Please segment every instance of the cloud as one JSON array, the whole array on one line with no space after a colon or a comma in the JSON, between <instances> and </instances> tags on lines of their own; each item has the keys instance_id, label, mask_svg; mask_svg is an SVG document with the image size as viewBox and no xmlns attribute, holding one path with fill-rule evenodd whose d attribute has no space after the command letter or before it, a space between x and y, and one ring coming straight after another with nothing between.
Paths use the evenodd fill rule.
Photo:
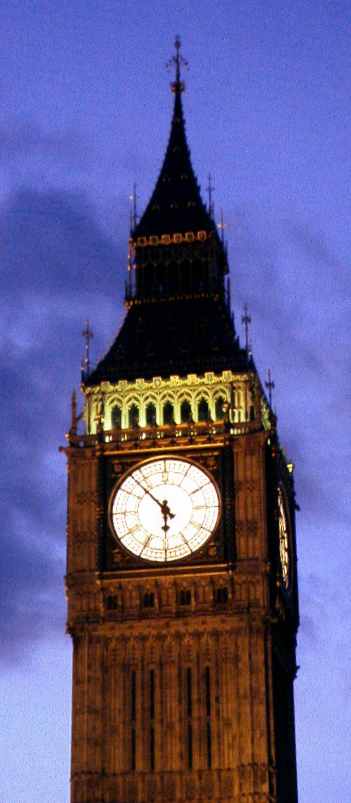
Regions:
<instances>
[{"instance_id":1,"label":"cloud","mask_svg":"<svg viewBox=\"0 0 351 803\"><path fill-rule=\"evenodd\" d=\"M2 245L3 303L4 315L0 325L2 414L0 420L0 434L4 449L4 468L1 483L2 556L0 582L2 602L7 614L0 621L3 661L18 659L25 648L57 627L63 628L64 616L63 576L65 569L65 469L63 456L58 454L58 447L63 441L69 418L69 398L72 387L79 384L79 366L82 350L81 332L85 318L97 310L96 350L101 352L107 331L110 337L116 326L118 289L122 284L120 248L99 228L93 210L83 194L54 191L41 193L31 189L22 189L9 198L0 220Z\"/></svg>"},{"instance_id":2,"label":"cloud","mask_svg":"<svg viewBox=\"0 0 351 803\"><path fill-rule=\"evenodd\" d=\"M0 126L0 162L8 164L9 160L27 158L38 155L41 159L50 157L62 159L76 160L82 152L82 145L81 138L73 131L49 129L44 129L33 120L16 118Z\"/></svg>"}]
</instances>

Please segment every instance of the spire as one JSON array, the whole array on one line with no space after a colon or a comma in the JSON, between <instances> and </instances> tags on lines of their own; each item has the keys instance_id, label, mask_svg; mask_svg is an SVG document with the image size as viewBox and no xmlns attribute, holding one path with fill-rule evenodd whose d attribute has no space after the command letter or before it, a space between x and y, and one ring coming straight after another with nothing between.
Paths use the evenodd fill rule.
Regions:
<instances>
[{"instance_id":1,"label":"spire","mask_svg":"<svg viewBox=\"0 0 351 803\"><path fill-rule=\"evenodd\" d=\"M191 162L190 153L186 138L185 125L182 102L182 94L186 88L181 75L181 66L188 66L180 51L180 40L178 36L175 41L176 52L167 66L175 66L175 80L171 82L171 89L174 95L174 105L169 140L162 168L153 193L144 213L131 235L135 241L139 236L145 237L204 230L213 231L215 227L201 198L199 186Z\"/></svg>"}]
</instances>

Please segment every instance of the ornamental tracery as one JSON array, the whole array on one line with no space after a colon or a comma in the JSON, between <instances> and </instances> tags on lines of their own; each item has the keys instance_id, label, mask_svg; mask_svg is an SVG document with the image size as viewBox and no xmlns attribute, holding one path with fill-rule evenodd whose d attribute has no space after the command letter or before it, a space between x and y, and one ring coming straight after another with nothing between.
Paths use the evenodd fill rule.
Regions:
<instances>
[{"instance_id":1,"label":"ornamental tracery","mask_svg":"<svg viewBox=\"0 0 351 803\"><path fill-rule=\"evenodd\" d=\"M210 372L202 376L190 374L186 377L172 376L168 379L156 377L150 380L139 379L134 382L122 381L116 385L110 385L107 381L97 389L86 389L85 422L88 432L95 433L101 417L101 411L103 407L103 427L105 431L116 429L140 428L218 422L222 421L228 413L225 409L226 404L230 406L230 421L237 423L253 420L254 406L248 377L237 376L227 371L219 376ZM262 394L260 409L264 417L265 400Z\"/></svg>"}]
</instances>

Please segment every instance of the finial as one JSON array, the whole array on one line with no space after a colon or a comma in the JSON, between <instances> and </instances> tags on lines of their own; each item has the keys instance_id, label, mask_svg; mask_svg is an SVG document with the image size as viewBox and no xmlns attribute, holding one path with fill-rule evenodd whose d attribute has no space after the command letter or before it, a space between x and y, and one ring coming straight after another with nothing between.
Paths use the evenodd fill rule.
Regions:
<instances>
[{"instance_id":1,"label":"finial","mask_svg":"<svg viewBox=\"0 0 351 803\"><path fill-rule=\"evenodd\" d=\"M85 340L84 355L82 362L81 368L82 378L83 380L89 375L90 371L90 341L93 337L93 332L90 327L90 323L87 319L85 329L82 331L82 335Z\"/></svg>"},{"instance_id":2,"label":"finial","mask_svg":"<svg viewBox=\"0 0 351 803\"><path fill-rule=\"evenodd\" d=\"M185 83L181 79L181 65L188 68L188 63L183 57L180 52L181 45L181 41L179 36L177 35L175 39L175 47L176 53L170 60L167 64L167 68L171 68L175 64L176 72L176 76L175 81L171 82L171 88L173 93L177 94L183 92L185 89Z\"/></svg>"},{"instance_id":3,"label":"finial","mask_svg":"<svg viewBox=\"0 0 351 803\"><path fill-rule=\"evenodd\" d=\"M223 209L221 209L221 216L220 221L217 225L217 228L220 230L221 234L221 238L223 245L224 243L224 230L226 226L224 219Z\"/></svg>"},{"instance_id":4,"label":"finial","mask_svg":"<svg viewBox=\"0 0 351 803\"><path fill-rule=\"evenodd\" d=\"M249 326L251 322L251 317L248 312L248 306L246 303L244 306L244 313L242 316L241 320L244 325L245 329L245 348L247 353L249 353L250 349L249 334Z\"/></svg>"},{"instance_id":5,"label":"finial","mask_svg":"<svg viewBox=\"0 0 351 803\"><path fill-rule=\"evenodd\" d=\"M137 202L136 183L134 183L132 193L129 197L130 205L130 231L132 232L135 228L137 224L138 220L137 207Z\"/></svg>"},{"instance_id":6,"label":"finial","mask_svg":"<svg viewBox=\"0 0 351 803\"><path fill-rule=\"evenodd\" d=\"M76 393L75 389L73 389L71 399L71 423L70 434L72 435L76 435L77 433L77 402Z\"/></svg>"},{"instance_id":7,"label":"finial","mask_svg":"<svg viewBox=\"0 0 351 803\"><path fill-rule=\"evenodd\" d=\"M272 407L272 392L275 388L275 384L273 380L272 381L271 371L272 370L268 369L267 374L267 381L265 381L265 386L266 386L268 390L269 400L270 407Z\"/></svg>"},{"instance_id":8,"label":"finial","mask_svg":"<svg viewBox=\"0 0 351 803\"><path fill-rule=\"evenodd\" d=\"M214 210L213 193L215 189L215 185L214 180L210 172L208 175L208 184L207 188L208 196L208 210L211 217L214 217Z\"/></svg>"}]
</instances>

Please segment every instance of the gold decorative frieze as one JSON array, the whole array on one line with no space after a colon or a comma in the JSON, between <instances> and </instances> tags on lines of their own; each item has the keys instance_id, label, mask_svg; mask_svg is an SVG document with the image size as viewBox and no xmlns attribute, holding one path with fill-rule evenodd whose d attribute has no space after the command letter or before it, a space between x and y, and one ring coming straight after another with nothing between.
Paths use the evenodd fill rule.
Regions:
<instances>
[{"instance_id":1,"label":"gold decorative frieze","mask_svg":"<svg viewBox=\"0 0 351 803\"><path fill-rule=\"evenodd\" d=\"M252 394L252 376L248 373L235 373L227 369L220 374L208 372L202 375L192 373L186 376L172 375L167 379L157 376L150 379L138 378L133 381L122 380L114 384L104 381L97 387L85 387L85 421L88 434L95 434L101 427L107 432L116 429L124 430L135 428L159 427L165 425L195 424L203 422L218 422L225 418L225 408L229 409L229 421L235 425L259 419L264 427L269 423L268 408L264 395Z\"/></svg>"}]
</instances>

